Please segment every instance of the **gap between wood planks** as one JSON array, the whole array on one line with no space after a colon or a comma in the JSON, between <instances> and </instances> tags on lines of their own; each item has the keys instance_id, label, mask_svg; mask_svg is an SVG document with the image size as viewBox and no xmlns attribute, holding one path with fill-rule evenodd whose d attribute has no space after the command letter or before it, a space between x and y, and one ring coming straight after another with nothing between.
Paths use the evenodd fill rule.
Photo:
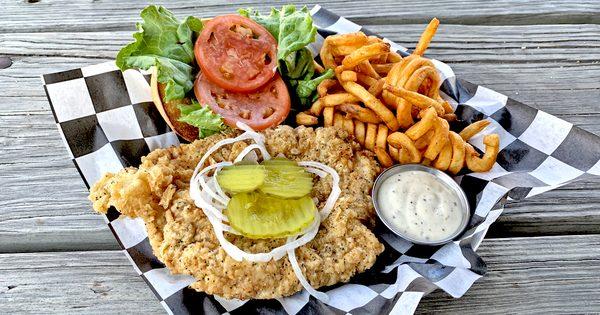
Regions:
<instances>
[{"instance_id":1,"label":"gap between wood planks","mask_svg":"<svg viewBox=\"0 0 600 315\"><path fill-rule=\"evenodd\" d=\"M9 68L13 64L23 58L31 57L50 58L59 57L80 58L81 56L67 53L49 54L4 54L0 55L0 58L8 58L7 66L3 68L0 66L0 70ZM477 62L486 65L508 65L513 64L518 65L535 64L539 64L539 60L529 60L525 59L521 60L503 60L493 59L478 59ZM598 65L598 61L594 60L582 60L576 63L579 66L594 65ZM570 60L566 58L555 58L553 59L545 59L544 62L552 63L569 62ZM474 61L464 60L455 60L448 63L455 64L472 64ZM100 56L85 56L85 59L97 59L99 63L106 60L106 57ZM407 47L411 50L415 47ZM563 67L570 67L568 64ZM573 49L578 47L569 47Z\"/></svg>"},{"instance_id":2,"label":"gap between wood planks","mask_svg":"<svg viewBox=\"0 0 600 315\"><path fill-rule=\"evenodd\" d=\"M369 10L368 16L365 11L365 1L305 1L279 0L266 4L261 1L246 1L234 5L217 1L201 4L187 0L164 1L156 0L156 4L161 4L172 10L177 16L194 13L200 16L211 16L232 12L241 7L255 7L265 14L271 6L278 7L287 3L293 3L310 7L319 3L324 7L338 14L365 26L386 23L400 24L423 23L436 15L445 24L478 25L519 25L542 24L600 24L600 7L597 2L568 0L556 1L531 1L507 0L495 1L473 0L462 3L454 1L435 0L420 2L413 2L406 6L392 0L382 0L370 1L369 5L376 10ZM139 11L146 5L133 1L119 1L119 7L116 11L113 3L105 2L70 1L66 3L58 3L42 0L35 3L20 2L2 5L8 19L0 22L0 32L11 33L25 30L36 32L76 30L82 32L104 30L108 31L133 30L133 21L138 20ZM73 4L72 16L64 16L65 8ZM29 17L39 15L35 24L25 23ZM94 20L94 14L103 18Z\"/></svg>"},{"instance_id":3,"label":"gap between wood planks","mask_svg":"<svg viewBox=\"0 0 600 315\"><path fill-rule=\"evenodd\" d=\"M592 250L600 246L600 235L587 236L566 236L502 239L489 239L484 241L479 252L488 265L488 273L481 279L460 299L454 299L439 290L421 300L417 313L444 312L458 314L507 314L562 310L572 313L595 313L600 306L597 294L600 285L594 276L600 272L600 252ZM0 278L0 313L38 312L43 309L59 313L73 312L106 313L110 314L131 310L152 314L162 312L162 308L141 278L137 276L126 257L119 251L98 251L55 253L0 254L0 274L6 275Z\"/></svg>"},{"instance_id":4,"label":"gap between wood planks","mask_svg":"<svg viewBox=\"0 0 600 315\"><path fill-rule=\"evenodd\" d=\"M80 57L53 57L43 58L23 56L10 68L0 72L0 88L6 92L0 98L0 123L17 127L20 132L0 131L0 140L5 146L5 154L0 153L0 167L4 166L1 176L5 179L4 197L33 189L35 197L20 195L22 199L12 202L1 203L5 210L4 217L0 214L0 251L10 252L61 251L103 249L118 249L116 242L100 218L91 211L83 187L62 146L38 77L40 73L62 70L96 62L94 58ZM464 42L469 46L468 37L450 38L447 29L438 40L444 44L432 51L441 58L448 59L458 73L464 73L469 79L508 94L514 91L520 92L517 98L581 125L593 132L600 133L594 122L599 117L596 105L598 66L584 66L574 61L593 53L593 49L598 46L589 39L595 27L573 40L575 44L589 40L593 48L570 50L571 61L558 64L546 62L548 46L538 34L526 40L533 44L545 45L536 56L542 58L532 65L490 67L473 59L470 63L459 63L464 60L481 58L482 53L470 51L470 55L453 54L454 46ZM579 182L512 208L492 226L491 236L501 237L600 233L599 216L597 210L599 199L597 181ZM515 82L527 82L527 77L540 75L539 68L551 69L543 72L546 77L539 82L519 87ZM511 57L510 51L500 54L506 42L490 43L501 61ZM558 102L543 93L547 88L555 91L564 101ZM514 41L521 28L511 28L505 37ZM130 35L123 32L118 35L104 34L103 38L117 38L120 42ZM563 36L576 26L561 26L556 36ZM118 47L100 43L101 48L113 55ZM84 43L78 50L86 54L98 53ZM35 177L35 187L31 187L31 182L20 179L29 174ZM405 41L410 42L419 35L412 31L402 36L411 37ZM401 35L391 33L390 27L380 28L393 38ZM60 178L61 183L48 188L44 186ZM22 102L19 107L13 106L17 96ZM478 33L485 33L491 28L484 28ZM520 46L516 43L509 42L509 46ZM24 171L22 166L28 163L29 167ZM52 47L57 51L64 46ZM83 38L90 40L89 34ZM60 196L61 200L51 199Z\"/></svg>"},{"instance_id":5,"label":"gap between wood planks","mask_svg":"<svg viewBox=\"0 0 600 315\"><path fill-rule=\"evenodd\" d=\"M526 27L520 26L499 28L482 26L463 26L446 23L446 17L443 22L447 28L441 28L436 41L433 45L432 51L456 66L457 73L462 74L473 75L469 70L481 71L473 77L481 77L484 81L478 83L485 83L489 80L491 85L508 94L514 85L508 79L508 67L513 72L531 71L526 75L534 75L535 71L529 69L534 68L548 68L554 71L549 74L565 79L577 78L580 85L577 89L582 96L577 100L581 103L594 104L593 93L598 90L598 85L591 82L593 75L578 77L575 72L567 72L567 76L562 76L556 68L579 68L587 73L591 73L590 58L597 60L597 52L593 51L598 47L596 34L598 33L597 26L591 25L562 25L555 27L550 27L531 25ZM79 66L78 62L86 63L87 58L92 62L114 57L119 46L130 40L135 19L139 20L138 10L130 7L126 9L132 12L132 21L122 22L114 22L124 24L118 28L127 30L119 33L106 32L102 25L98 29L90 30L103 36L97 37L89 32L81 32L75 28L70 29L71 35L60 30L54 34L42 32L42 36L37 37L32 33L12 33L5 36L3 41L0 33L0 44L6 44L0 50L6 52L5 56L10 56L16 62L0 76L11 80L18 81L23 90L14 95L15 90L9 91L9 95L0 96L0 104L4 100L12 99L6 103L6 110L0 114L0 121L11 123L17 123L28 128L36 127L26 134L0 134L5 140L9 141L9 148L14 155L15 148L25 141L36 139L34 144L41 143L47 145L44 138L40 140L40 133L47 131L45 123L51 121L51 115L46 107L37 110L41 103L47 105L40 86L38 91L39 73L62 66L61 71L67 65ZM69 216L62 213L55 218L48 217L46 226L51 226L60 221L68 221L69 225L61 225L60 230L55 235L48 231L38 231L39 226L31 227L31 234L24 232L16 233L12 235L10 230L0 232L5 237L5 244L0 244L0 251L9 251L14 252L92 250L97 249L118 249L116 242L98 217L97 227L83 218L95 216L90 209L89 212ZM545 219L535 218L535 211L531 213L521 213L526 207L519 206L520 213L510 213L511 221L502 221L503 217L493 225L489 235L493 237L532 236L547 235L574 235L599 233L600 227L587 224L585 213L590 212L588 204L575 220L570 219L566 228L560 217L547 219L553 216L552 212L544 211ZM400 40L408 45L413 45L428 18L426 14L412 20L399 16L389 18L377 15L371 22L362 17L348 17L354 21L365 25L373 30L393 39ZM556 106L542 107L563 117L567 116L572 117L572 122L578 123L577 117L597 117L596 108L590 108L594 113L579 113L572 110L564 112ZM568 88L553 85L546 79L545 84L528 87L520 87L521 95L530 94L525 89L535 90L549 88L555 91L568 91ZM32 101L31 112L14 111L12 103L16 97ZM28 85L22 72L14 71L17 66L22 66L21 62L34 69L27 69L29 75L35 76L36 89ZM44 167L54 164L59 168L69 163L62 163L56 161L66 157L56 155L56 153L49 158L46 156L44 163L39 163L40 171ZM82 209L81 202L72 201L85 199L79 190L80 195L69 195L68 207ZM24 199L30 205L27 209L13 204L7 206L12 208L13 213L20 212L37 207L33 199ZM536 50L532 50L533 54L527 49L527 54L523 54L523 45L530 46L530 44L543 46L538 52L540 59L536 58ZM4 164L0 154L0 166L10 166L12 170L16 170L19 163L8 159ZM583 120L587 129L598 133L598 128L592 125L594 118L587 118ZM24 218L17 217L4 219L5 223L13 220L13 227L19 220L28 221L35 221L37 217ZM506 64L507 67L492 66L489 74L501 77L492 80L487 75L487 64ZM562 47L570 52L552 52L558 46L548 46L555 41L560 42ZM50 65L42 65L36 68L33 58L46 61L51 60ZM82 33L82 43L74 44L62 39L78 39L77 33ZM340 5L334 3L331 7L325 6L342 15L345 9L336 7ZM569 206L567 200L564 205L554 206L554 212L566 210ZM67 244L53 237L60 234L73 243ZM497 59L491 59L483 53L487 49L492 50ZM472 31L466 36L456 37L461 29L467 29ZM42 118L30 121L21 117L31 114ZM191 12L193 8L180 8L177 16L183 16L182 12ZM544 229L544 233L539 233L539 227L548 223L552 230ZM571 187L578 187L589 193L597 190L580 185ZM50 49L55 54L36 54L41 51L40 46L46 50ZM22 41L22 48L29 48L29 53L22 53L19 49ZM403 24L402 32L390 23ZM570 192L568 196L582 200L581 196ZM549 203L542 203L537 208L538 213ZM535 101L542 103L548 101L540 95L541 99ZM518 70L511 69L511 65L520 65ZM54 211L60 204L55 207L49 207L46 211ZM566 106L578 104L571 100ZM79 226L73 229L73 222L78 222ZM77 228L82 229L78 235L74 234ZM99 52L95 47L99 46L105 52ZM493 37L495 41L489 41L486 37ZM66 170L60 170L62 175L65 175ZM27 231L28 226L18 231ZM594 204L596 198L587 203ZM91 226L81 227L87 222ZM573 60L578 60L588 58L577 63ZM83 52L85 56L80 55L75 52ZM572 94L563 93L566 98ZM54 35L58 35L54 40L50 40ZM536 99L530 95L527 99ZM77 176L73 175L68 178L72 179ZM46 182L43 178L39 183ZM581 106L576 111L582 111ZM73 171L70 163L69 170ZM537 205L531 204L532 209ZM13 43L12 49L8 45ZM580 230L574 226L581 226ZM54 140L58 139L57 133ZM66 61L56 62L63 59ZM551 42L546 41L547 37Z\"/></svg>"}]
</instances>

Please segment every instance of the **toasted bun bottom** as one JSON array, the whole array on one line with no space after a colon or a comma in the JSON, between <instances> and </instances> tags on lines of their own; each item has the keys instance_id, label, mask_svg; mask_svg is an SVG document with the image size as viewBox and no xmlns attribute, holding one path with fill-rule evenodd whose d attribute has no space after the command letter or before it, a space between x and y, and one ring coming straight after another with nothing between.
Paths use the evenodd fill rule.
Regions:
<instances>
[{"instance_id":1,"label":"toasted bun bottom","mask_svg":"<svg viewBox=\"0 0 600 315\"><path fill-rule=\"evenodd\" d=\"M164 84L158 82L157 76L157 70L154 66L151 70L151 78L150 82L151 96L154 104L162 117L170 128L177 134L186 140L190 142L198 139L198 130L197 128L177 120L181 114L178 108L178 105L183 104L191 104L190 99L186 98L180 100L167 102L163 102L164 91L165 87Z\"/></svg>"}]
</instances>

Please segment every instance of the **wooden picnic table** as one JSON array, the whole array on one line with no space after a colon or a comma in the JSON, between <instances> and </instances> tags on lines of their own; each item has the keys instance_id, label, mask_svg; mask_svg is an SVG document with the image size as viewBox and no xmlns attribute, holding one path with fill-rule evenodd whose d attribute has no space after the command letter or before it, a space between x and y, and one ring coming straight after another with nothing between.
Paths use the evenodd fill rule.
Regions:
<instances>
[{"instance_id":1,"label":"wooden picnic table","mask_svg":"<svg viewBox=\"0 0 600 315\"><path fill-rule=\"evenodd\" d=\"M130 41L139 12L147 3L130 0L77 0L61 1L39 0L0 0L0 313L163 313L163 309L124 255L101 217L92 211L87 192L62 143L41 83L40 74L76 68L113 59L121 46ZM413 47L425 24L433 17L438 17L442 23L429 51L430 56L449 63L460 77L496 90L526 104L546 111L596 134L600 134L600 2L592 0L487 1L483 0L377 1L336 1L322 1L321 5L403 45ZM435 292L422 300L417 313L442 312L468 314L493 313L600 313L600 179L596 178L573 183L517 204L509 204L478 250L490 271L460 299L453 299L442 292ZM268 4L254 0L233 4L220 0L198 1L155 1L166 6L179 16L193 15L207 17L234 11L241 6L255 6L266 12L270 6L280 6L288 1L274 1ZM307 1L309 7L317 2Z\"/></svg>"}]
</instances>

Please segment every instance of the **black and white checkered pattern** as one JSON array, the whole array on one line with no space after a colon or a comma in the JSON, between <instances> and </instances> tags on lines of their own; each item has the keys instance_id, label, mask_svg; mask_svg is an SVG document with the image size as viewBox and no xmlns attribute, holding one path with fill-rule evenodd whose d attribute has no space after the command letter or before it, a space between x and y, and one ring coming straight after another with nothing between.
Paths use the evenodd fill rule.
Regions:
<instances>
[{"instance_id":1,"label":"black and white checkered pattern","mask_svg":"<svg viewBox=\"0 0 600 315\"><path fill-rule=\"evenodd\" d=\"M454 297L461 297L486 271L486 265L475 252L489 227L500 215L507 200L520 200L558 187L583 176L600 175L600 138L553 116L520 103L492 90L456 78L449 66L433 60L443 80L442 90L446 99L452 103L463 125L483 118L492 122L482 134L499 133L502 149L492 170L485 173L465 173L455 178L466 192L473 214L467 230L458 240L440 247L431 247L414 245L392 234L381 225L376 232L387 245L372 269L353 278L350 282L322 289L332 298L326 305L303 291L291 297L269 300L229 300L197 292L186 287L195 280L191 276L172 275L153 254L142 219L123 218L112 208L106 216L107 223L138 273L146 281L168 313L185 314L189 313L232 314L265 313L402 314L413 313L422 296L439 287ZM179 144L179 139L168 127L152 104L147 76L135 70L119 71L112 61L79 69L43 75L44 87L61 135L77 169L88 188L106 172L115 172L125 167L138 166L141 158L152 150ZM317 6L311 12L319 29L318 39L311 47L316 57L325 36L358 31L373 34L358 25ZM470 141L479 150L484 149L481 134ZM401 54L406 54L407 49L385 39ZM459 129L463 127L460 123L452 128Z\"/></svg>"}]
</instances>

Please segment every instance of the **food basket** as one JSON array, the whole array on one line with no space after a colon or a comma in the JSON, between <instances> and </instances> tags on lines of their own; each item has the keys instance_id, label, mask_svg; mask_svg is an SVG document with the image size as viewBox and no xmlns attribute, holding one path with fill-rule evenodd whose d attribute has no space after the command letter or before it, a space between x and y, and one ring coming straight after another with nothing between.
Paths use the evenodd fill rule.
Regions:
<instances>
[{"instance_id":1,"label":"food basket","mask_svg":"<svg viewBox=\"0 0 600 315\"><path fill-rule=\"evenodd\" d=\"M413 313L423 296L438 288L455 297L461 297L486 271L486 263L475 253L490 225L501 215L505 202L525 199L587 176L600 175L600 138L556 117L518 102L490 89L457 78L451 68L442 62L433 60L442 80L442 95L455 109L459 120L466 124L483 119L491 122L484 132L470 140L474 147L483 150L483 134L496 133L500 135L500 152L494 166L488 173L462 173L454 178L466 192L472 213L467 229L459 239L443 246L434 247L414 245L396 236L380 225L375 232L385 245L385 250L371 269L352 278L349 282L321 289L331 297L325 304L303 291L289 297L270 300L230 300L197 292L186 287L195 280L190 276L174 275L153 255L142 220L123 217L114 209L109 210L105 220L136 271L147 283L167 311L174 314L200 313L215 314L228 312L233 314L266 313L312 314L316 313L355 314ZM149 75L135 70L120 71L112 61L79 69L43 75L43 84L61 135L75 165L88 188L106 172L115 172L125 167L139 165L141 157L153 150L179 144L180 140L163 120L152 102L149 85ZM334 34L361 31L369 35L377 35L364 28L317 5L310 11L318 30L317 41L310 46L316 59L324 37ZM406 55L406 48L385 39L398 53Z\"/></svg>"}]
</instances>

